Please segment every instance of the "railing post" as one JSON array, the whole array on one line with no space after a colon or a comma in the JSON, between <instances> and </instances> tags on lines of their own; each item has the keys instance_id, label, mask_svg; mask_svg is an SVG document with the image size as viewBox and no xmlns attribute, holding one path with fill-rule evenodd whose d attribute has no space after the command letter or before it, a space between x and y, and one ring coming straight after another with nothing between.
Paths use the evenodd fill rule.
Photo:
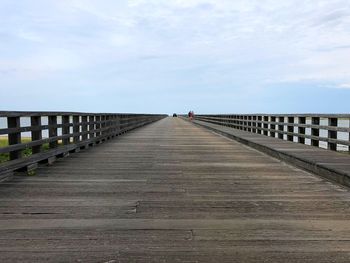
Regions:
<instances>
[{"instance_id":1,"label":"railing post","mask_svg":"<svg viewBox=\"0 0 350 263\"><path fill-rule=\"evenodd\" d=\"M270 137L274 137L275 139L275 131L276 127L275 122L276 122L276 118L275 116L271 116L270 119Z\"/></svg>"},{"instance_id":2,"label":"railing post","mask_svg":"<svg viewBox=\"0 0 350 263\"><path fill-rule=\"evenodd\" d=\"M82 116L82 133L83 131L82 137L82 141L84 141L88 139L88 135L87 133L88 129L87 120L87 116Z\"/></svg>"},{"instance_id":3,"label":"railing post","mask_svg":"<svg viewBox=\"0 0 350 263\"><path fill-rule=\"evenodd\" d=\"M48 116L49 132L49 138L56 137L57 137L57 116ZM49 148L56 148L58 145L58 141L56 140L49 143ZM52 126L54 127L51 127Z\"/></svg>"},{"instance_id":4,"label":"railing post","mask_svg":"<svg viewBox=\"0 0 350 263\"><path fill-rule=\"evenodd\" d=\"M336 118L329 118L328 121L328 126L335 127L339 126L338 125L338 119ZM337 131L329 130L328 131L328 138L331 139L337 139ZM328 149L331 150L336 151L337 149L337 144L335 143L328 142Z\"/></svg>"},{"instance_id":5,"label":"railing post","mask_svg":"<svg viewBox=\"0 0 350 263\"><path fill-rule=\"evenodd\" d=\"M302 144L305 144L305 137L301 136L304 135L305 135L306 131L305 127L300 127L300 125L305 125L306 123L306 117L299 117L298 120L298 142Z\"/></svg>"},{"instance_id":6,"label":"railing post","mask_svg":"<svg viewBox=\"0 0 350 263\"><path fill-rule=\"evenodd\" d=\"M41 140L42 138L42 131L40 127L41 125L41 117L39 116L32 116L31 119L31 125L33 129L31 132L31 140L34 141ZM41 146L43 145L32 146L32 154L35 154L41 152Z\"/></svg>"},{"instance_id":7,"label":"railing post","mask_svg":"<svg viewBox=\"0 0 350 263\"><path fill-rule=\"evenodd\" d=\"M248 120L247 125L247 131L250 132L252 131L251 126L252 126L251 117L252 116L248 116L247 119Z\"/></svg>"},{"instance_id":8,"label":"railing post","mask_svg":"<svg viewBox=\"0 0 350 263\"><path fill-rule=\"evenodd\" d=\"M106 132L107 138L105 139L109 140L111 136L111 123L110 119L111 117L110 115L106 115L106 128L107 128Z\"/></svg>"},{"instance_id":9,"label":"railing post","mask_svg":"<svg viewBox=\"0 0 350 263\"><path fill-rule=\"evenodd\" d=\"M120 119L121 119L119 114L118 116L117 114L116 119L116 130L118 132L116 132L118 136L121 132L120 121Z\"/></svg>"},{"instance_id":10,"label":"railing post","mask_svg":"<svg viewBox=\"0 0 350 263\"><path fill-rule=\"evenodd\" d=\"M101 117L101 126L102 132L100 134L104 137L104 136L106 133L105 126L106 128L106 117L107 116L103 115ZM102 140L103 141L106 139L104 138Z\"/></svg>"},{"instance_id":11,"label":"railing post","mask_svg":"<svg viewBox=\"0 0 350 263\"><path fill-rule=\"evenodd\" d=\"M70 125L69 127L70 121L70 116L66 115L62 116L62 135L66 135L70 134ZM63 145L68 145L70 142L70 137L66 137L68 138L63 138L62 143L63 141Z\"/></svg>"},{"instance_id":12,"label":"railing post","mask_svg":"<svg viewBox=\"0 0 350 263\"><path fill-rule=\"evenodd\" d=\"M21 133L19 132L14 132L16 133L12 133L8 134L8 141L9 145L20 144L21 142ZM7 122L8 128L20 128L20 117L7 117ZM19 151L13 151L9 153L10 160L13 160L18 159L22 157L22 153L21 150L17 150Z\"/></svg>"},{"instance_id":13,"label":"railing post","mask_svg":"<svg viewBox=\"0 0 350 263\"><path fill-rule=\"evenodd\" d=\"M288 117L288 123L287 130L288 134L287 136L287 140L293 142L294 140L293 141L294 136L290 134L293 133L294 133L294 119L296 118L292 117Z\"/></svg>"},{"instance_id":14,"label":"railing post","mask_svg":"<svg viewBox=\"0 0 350 263\"><path fill-rule=\"evenodd\" d=\"M80 116L78 115L74 115L73 118L73 133L80 133ZM78 134L79 135L74 135L73 137L73 141L74 143L78 143L80 140L80 135Z\"/></svg>"},{"instance_id":15,"label":"railing post","mask_svg":"<svg viewBox=\"0 0 350 263\"><path fill-rule=\"evenodd\" d=\"M284 126L285 118L283 117L279 117L278 120L279 124L278 125L278 138L283 140L284 138Z\"/></svg>"},{"instance_id":16,"label":"railing post","mask_svg":"<svg viewBox=\"0 0 350 263\"><path fill-rule=\"evenodd\" d=\"M112 137L113 137L117 136L118 132L117 131L117 115L112 115L112 129L113 133Z\"/></svg>"},{"instance_id":17,"label":"railing post","mask_svg":"<svg viewBox=\"0 0 350 263\"><path fill-rule=\"evenodd\" d=\"M311 128L311 135L315 137L319 137L319 129L317 128ZM320 123L320 118L318 117L312 117L312 125L319 125ZM313 146L317 146L318 148L319 144L319 140L317 139L311 139L311 145Z\"/></svg>"},{"instance_id":18,"label":"railing post","mask_svg":"<svg viewBox=\"0 0 350 263\"><path fill-rule=\"evenodd\" d=\"M265 116L263 117L264 121L264 125L263 123L264 130L263 134L266 136L268 136L268 134L269 130L268 132L269 126L268 128L269 124L268 121L269 117L267 116Z\"/></svg>"},{"instance_id":19,"label":"railing post","mask_svg":"<svg viewBox=\"0 0 350 263\"><path fill-rule=\"evenodd\" d=\"M89 139L91 139L95 137L95 131L94 133L95 126L94 121L95 123L95 117L94 115L90 115L89 118Z\"/></svg>"},{"instance_id":20,"label":"railing post","mask_svg":"<svg viewBox=\"0 0 350 263\"><path fill-rule=\"evenodd\" d=\"M253 133L257 133L257 116L253 116L253 127L254 127L252 131Z\"/></svg>"},{"instance_id":21,"label":"railing post","mask_svg":"<svg viewBox=\"0 0 350 263\"><path fill-rule=\"evenodd\" d=\"M100 124L101 120L101 116L99 115L98 114L95 118L96 124L96 130L97 130L95 134L95 137L99 137L101 134L101 130L100 132L101 126L101 122Z\"/></svg>"},{"instance_id":22,"label":"railing post","mask_svg":"<svg viewBox=\"0 0 350 263\"><path fill-rule=\"evenodd\" d=\"M262 116L257 116L257 119L258 123L257 124L258 128L257 132L258 134L262 134L263 133L261 127L262 129Z\"/></svg>"}]
</instances>

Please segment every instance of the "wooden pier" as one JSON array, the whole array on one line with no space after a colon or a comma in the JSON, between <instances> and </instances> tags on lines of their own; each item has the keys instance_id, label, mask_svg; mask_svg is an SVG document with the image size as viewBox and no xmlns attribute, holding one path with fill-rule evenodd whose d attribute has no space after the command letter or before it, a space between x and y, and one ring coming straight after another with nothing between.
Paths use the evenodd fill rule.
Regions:
<instances>
[{"instance_id":1,"label":"wooden pier","mask_svg":"<svg viewBox=\"0 0 350 263\"><path fill-rule=\"evenodd\" d=\"M350 262L350 193L348 189L300 169L182 119L169 117L110 140L106 143L72 154L67 158L60 159L51 166L39 166L36 176L18 175L0 184L0 262L325 262Z\"/></svg>"}]
</instances>

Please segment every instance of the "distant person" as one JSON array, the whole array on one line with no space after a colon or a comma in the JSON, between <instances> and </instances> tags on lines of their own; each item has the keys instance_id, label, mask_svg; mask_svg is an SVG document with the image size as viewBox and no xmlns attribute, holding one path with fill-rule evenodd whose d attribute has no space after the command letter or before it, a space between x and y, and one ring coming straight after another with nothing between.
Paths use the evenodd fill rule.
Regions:
<instances>
[{"instance_id":1,"label":"distant person","mask_svg":"<svg viewBox=\"0 0 350 263\"><path fill-rule=\"evenodd\" d=\"M194 112L193 111L189 111L188 116L191 121L193 120L194 116Z\"/></svg>"}]
</instances>

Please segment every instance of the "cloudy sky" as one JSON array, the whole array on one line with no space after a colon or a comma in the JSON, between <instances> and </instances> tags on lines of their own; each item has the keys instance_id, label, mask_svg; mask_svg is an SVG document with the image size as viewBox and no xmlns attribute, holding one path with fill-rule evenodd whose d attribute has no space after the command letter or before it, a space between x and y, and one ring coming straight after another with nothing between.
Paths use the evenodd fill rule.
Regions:
<instances>
[{"instance_id":1,"label":"cloudy sky","mask_svg":"<svg viewBox=\"0 0 350 263\"><path fill-rule=\"evenodd\" d=\"M104 112L185 112L191 109L203 113L231 113L258 112L262 113L325 112L350 112L350 1L345 0L146 0L0 0L0 110L42 110Z\"/></svg>"}]
</instances>

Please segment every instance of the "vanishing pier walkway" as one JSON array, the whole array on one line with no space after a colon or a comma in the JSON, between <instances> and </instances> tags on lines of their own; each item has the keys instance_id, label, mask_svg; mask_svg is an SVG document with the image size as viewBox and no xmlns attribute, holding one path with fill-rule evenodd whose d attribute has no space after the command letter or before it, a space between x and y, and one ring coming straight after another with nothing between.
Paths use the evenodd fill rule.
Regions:
<instances>
[{"instance_id":1,"label":"vanishing pier walkway","mask_svg":"<svg viewBox=\"0 0 350 263\"><path fill-rule=\"evenodd\" d=\"M91 148L58 160L52 166L39 166L35 176L16 176L0 184L0 262L314 262L350 262L350 193L348 189L278 160L263 153L182 119L168 117Z\"/></svg>"}]
</instances>

